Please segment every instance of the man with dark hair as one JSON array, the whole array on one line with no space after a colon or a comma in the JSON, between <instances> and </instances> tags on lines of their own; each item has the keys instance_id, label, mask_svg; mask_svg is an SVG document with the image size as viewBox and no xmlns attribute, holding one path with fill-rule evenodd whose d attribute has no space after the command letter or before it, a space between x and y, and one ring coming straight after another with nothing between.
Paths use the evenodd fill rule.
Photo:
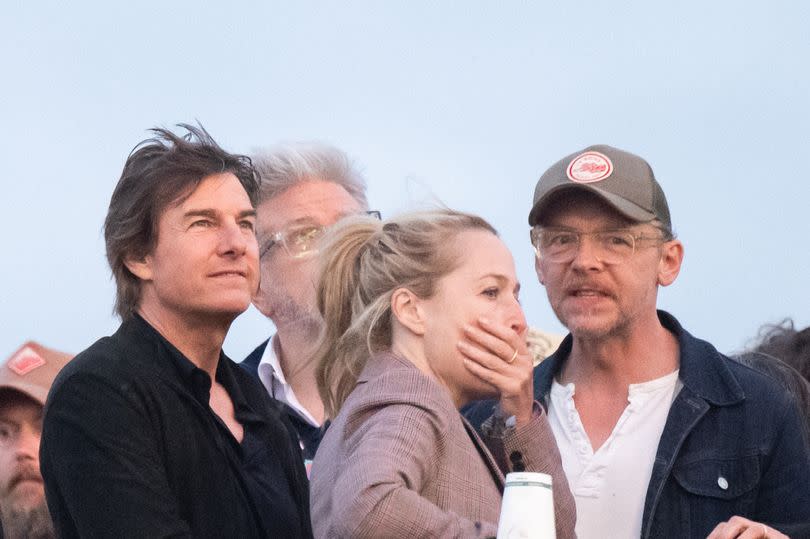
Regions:
<instances>
[{"instance_id":1,"label":"man with dark hair","mask_svg":"<svg viewBox=\"0 0 810 539\"><path fill-rule=\"evenodd\" d=\"M0 367L0 536L8 539L49 538L56 536L46 503L39 463L39 454L42 420L42 411L47 394L56 375L72 356L45 347L37 343L29 341L12 354Z\"/></svg>"},{"instance_id":2,"label":"man with dark hair","mask_svg":"<svg viewBox=\"0 0 810 539\"><path fill-rule=\"evenodd\" d=\"M307 481L294 436L263 389L224 355L220 349L232 321L247 308L258 284L258 251L254 229L258 186L249 158L225 153L203 129L184 126L190 134L183 138L163 129L154 130L157 136L141 144L130 154L112 198L105 224L107 255L117 285L116 310L124 322L115 334L100 340L76 357L55 381L45 410L41 454L47 501L60 537L310 537Z\"/></svg>"},{"instance_id":3,"label":"man with dark hair","mask_svg":"<svg viewBox=\"0 0 810 539\"><path fill-rule=\"evenodd\" d=\"M672 315L657 309L658 288L672 284L679 274L685 248L674 236L667 200L648 163L636 155L600 144L569 155L550 167L537 183L529 219L537 275L559 320L571 331L556 352L535 368L535 398L546 406L577 508L578 537L671 537L752 538L807 537L810 532L810 459L795 401L776 381L719 353L712 345L689 334ZM484 415L483 403L468 414L474 420Z\"/></svg>"}]
</instances>

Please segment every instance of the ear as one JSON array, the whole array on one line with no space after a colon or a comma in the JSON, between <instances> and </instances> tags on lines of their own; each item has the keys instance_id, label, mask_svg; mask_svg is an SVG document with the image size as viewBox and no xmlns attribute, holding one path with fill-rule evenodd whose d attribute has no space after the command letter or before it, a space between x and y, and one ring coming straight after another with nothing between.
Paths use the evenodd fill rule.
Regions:
<instances>
[{"instance_id":1,"label":"ear","mask_svg":"<svg viewBox=\"0 0 810 539\"><path fill-rule=\"evenodd\" d=\"M152 260L150 255L146 255L140 259L135 258L134 256L128 257L125 259L124 263L127 269L134 275L143 281L150 281L153 279Z\"/></svg>"},{"instance_id":2,"label":"ear","mask_svg":"<svg viewBox=\"0 0 810 539\"><path fill-rule=\"evenodd\" d=\"M405 288L399 288L392 293L391 302L391 309L394 316L399 323L413 333L417 335L424 335L425 331L425 319L422 305L420 299L412 292Z\"/></svg>"},{"instance_id":3,"label":"ear","mask_svg":"<svg viewBox=\"0 0 810 539\"><path fill-rule=\"evenodd\" d=\"M673 283L679 274L684 255L684 250L683 245L679 240L675 239L663 244L661 258L659 262L658 279L658 284L662 286L667 286Z\"/></svg>"},{"instance_id":4,"label":"ear","mask_svg":"<svg viewBox=\"0 0 810 539\"><path fill-rule=\"evenodd\" d=\"M544 287L545 285L545 278L541 263L538 257L536 255L534 258L535 264L535 268L538 280Z\"/></svg>"}]
</instances>

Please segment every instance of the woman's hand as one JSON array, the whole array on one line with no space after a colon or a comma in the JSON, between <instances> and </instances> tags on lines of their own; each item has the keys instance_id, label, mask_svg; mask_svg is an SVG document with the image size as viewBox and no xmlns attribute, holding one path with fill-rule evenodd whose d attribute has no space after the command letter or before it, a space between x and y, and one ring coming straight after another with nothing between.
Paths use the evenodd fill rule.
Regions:
<instances>
[{"instance_id":1,"label":"woman's hand","mask_svg":"<svg viewBox=\"0 0 810 539\"><path fill-rule=\"evenodd\" d=\"M478 328L468 324L464 329L466 339L458 342L458 348L465 357L465 365L472 373L496 388L500 396L500 405L502 412L506 417L515 416L517 426L530 422L532 417L533 401L533 362L527 350L525 334L519 334L509 327L494 322L486 318L480 318Z\"/></svg>"},{"instance_id":2,"label":"woman's hand","mask_svg":"<svg viewBox=\"0 0 810 539\"><path fill-rule=\"evenodd\" d=\"M788 539L788 537L780 532L761 523L750 520L740 516L734 516L727 521L722 522L716 526L707 539Z\"/></svg>"}]
</instances>

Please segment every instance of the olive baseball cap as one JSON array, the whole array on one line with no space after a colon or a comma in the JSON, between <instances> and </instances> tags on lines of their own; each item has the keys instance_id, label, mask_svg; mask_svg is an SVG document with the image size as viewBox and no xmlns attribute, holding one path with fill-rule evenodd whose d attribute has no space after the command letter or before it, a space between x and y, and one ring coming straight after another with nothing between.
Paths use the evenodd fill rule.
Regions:
<instances>
[{"instance_id":1,"label":"olive baseball cap","mask_svg":"<svg viewBox=\"0 0 810 539\"><path fill-rule=\"evenodd\" d=\"M24 394L44 405L49 390L57 374L72 357L72 355L47 348L33 341L28 341L7 359L0 367L0 392L7 390L15 390Z\"/></svg>"},{"instance_id":2,"label":"olive baseball cap","mask_svg":"<svg viewBox=\"0 0 810 539\"><path fill-rule=\"evenodd\" d=\"M528 220L531 226L538 224L549 205L558 193L569 190L580 190L593 193L629 219L639 222L647 222L658 219L667 230L671 230L671 218L666 198L649 164L639 156L607 145L593 145L560 160L543 173L536 185L532 207Z\"/></svg>"}]
</instances>

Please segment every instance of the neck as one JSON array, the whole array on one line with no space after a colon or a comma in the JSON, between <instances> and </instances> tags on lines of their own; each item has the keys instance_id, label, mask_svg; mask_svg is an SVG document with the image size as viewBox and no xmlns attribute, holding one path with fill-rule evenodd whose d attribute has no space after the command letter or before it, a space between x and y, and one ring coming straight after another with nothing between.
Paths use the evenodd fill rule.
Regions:
<instances>
[{"instance_id":1,"label":"neck","mask_svg":"<svg viewBox=\"0 0 810 539\"><path fill-rule=\"evenodd\" d=\"M561 374L562 383L568 383L614 386L646 382L666 375L679 368L679 349L676 337L662 326L656 316L645 323L636 323L627 333L593 338L574 335L572 350Z\"/></svg>"},{"instance_id":2,"label":"neck","mask_svg":"<svg viewBox=\"0 0 810 539\"><path fill-rule=\"evenodd\" d=\"M275 352L287 383L291 386L296 397L300 402L318 422L323 422L324 418L323 404L318 389L315 374L318 366L312 359L317 337L312 331L302 331L297 328L283 327L277 327L277 333L269 345L275 347Z\"/></svg>"},{"instance_id":3,"label":"neck","mask_svg":"<svg viewBox=\"0 0 810 539\"><path fill-rule=\"evenodd\" d=\"M220 317L201 317L189 316L186 312L182 315L165 309L154 308L147 305L142 305L138 312L147 322L196 366L205 371L214 381L223 343L232 320L225 320Z\"/></svg>"},{"instance_id":4,"label":"neck","mask_svg":"<svg viewBox=\"0 0 810 539\"><path fill-rule=\"evenodd\" d=\"M311 382L314 387L314 373L317 367L311 359L316 341L318 336L311 331L302 331L297 328L285 326L277 327L277 332L270 344L276 347L275 351L278 357L282 370L287 381L291 383L293 379L304 378L309 379L311 374Z\"/></svg>"},{"instance_id":5,"label":"neck","mask_svg":"<svg viewBox=\"0 0 810 539\"><path fill-rule=\"evenodd\" d=\"M456 384L448 383L431 368L430 361L426 358L423 341L419 338L404 331L397 331L397 326L395 325L393 334L391 351L397 355L406 359L412 363L424 374L437 382L445 388L456 407L459 410L472 400L469 396L465 395Z\"/></svg>"}]
</instances>

